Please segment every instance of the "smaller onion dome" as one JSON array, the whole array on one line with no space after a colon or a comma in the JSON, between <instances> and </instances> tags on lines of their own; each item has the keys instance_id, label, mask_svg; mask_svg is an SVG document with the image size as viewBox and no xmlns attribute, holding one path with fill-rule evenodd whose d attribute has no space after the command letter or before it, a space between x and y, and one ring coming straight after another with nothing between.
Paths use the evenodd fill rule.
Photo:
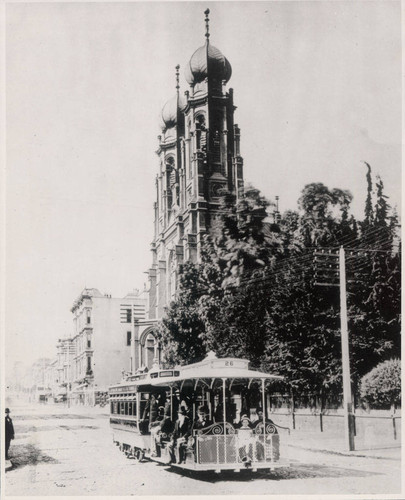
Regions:
<instances>
[{"instance_id":1,"label":"smaller onion dome","mask_svg":"<svg viewBox=\"0 0 405 500\"><path fill-rule=\"evenodd\" d=\"M232 69L229 62L219 49L207 42L206 44L195 51L185 69L185 78L190 85L193 85L202 81L208 76L214 80L227 82L230 80L232 73Z\"/></svg>"},{"instance_id":2,"label":"smaller onion dome","mask_svg":"<svg viewBox=\"0 0 405 500\"><path fill-rule=\"evenodd\" d=\"M162 128L167 129L174 127L177 123L178 112L179 113L183 112L186 107L187 103L185 96L180 95L176 95L164 105L161 115L162 121Z\"/></svg>"}]
</instances>

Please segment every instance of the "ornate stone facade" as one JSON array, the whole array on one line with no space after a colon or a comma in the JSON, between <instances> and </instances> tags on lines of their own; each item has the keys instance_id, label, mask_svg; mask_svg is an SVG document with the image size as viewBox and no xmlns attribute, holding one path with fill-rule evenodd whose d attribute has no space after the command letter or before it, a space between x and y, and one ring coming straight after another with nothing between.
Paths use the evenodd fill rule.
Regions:
<instances>
[{"instance_id":1,"label":"ornate stone facade","mask_svg":"<svg viewBox=\"0 0 405 500\"><path fill-rule=\"evenodd\" d=\"M188 260L199 262L202 239L219 210L221 190L232 192L238 197L243 190L243 161L240 155L240 131L234 120L233 89L225 90L232 73L231 65L221 52L210 43L208 9L205 13L206 29L206 43L194 52L186 67L185 76L190 88L181 95L179 81L179 66L176 67L176 94L162 109L161 133L157 152L159 169L156 178L156 200L154 206L154 238L152 244L153 264L148 272L149 288L148 321L139 325L138 343L146 329L153 335L153 324L163 317L166 308L176 294L179 265ZM159 350L155 348L155 363L159 362ZM146 353L142 357L146 366L148 357Z\"/></svg>"}]
</instances>

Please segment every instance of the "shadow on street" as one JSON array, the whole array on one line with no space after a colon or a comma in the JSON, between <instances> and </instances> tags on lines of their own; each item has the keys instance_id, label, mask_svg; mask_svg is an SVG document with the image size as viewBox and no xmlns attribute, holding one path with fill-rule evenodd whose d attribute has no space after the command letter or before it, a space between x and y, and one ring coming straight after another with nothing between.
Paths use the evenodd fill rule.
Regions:
<instances>
[{"instance_id":1,"label":"shadow on street","mask_svg":"<svg viewBox=\"0 0 405 500\"><path fill-rule=\"evenodd\" d=\"M39 448L31 444L26 444L22 445L12 445L12 453L10 453L10 458L13 466L8 470L13 470L17 468L21 468L28 465L36 465L42 463L46 463L55 464L60 463L55 459L47 455L42 453Z\"/></svg>"},{"instance_id":2,"label":"shadow on street","mask_svg":"<svg viewBox=\"0 0 405 500\"><path fill-rule=\"evenodd\" d=\"M234 482L242 481L240 482L254 481L259 479L264 480L279 481L295 479L328 478L357 477L366 477L375 476L376 472L370 472L330 466L322 466L318 464L303 464L301 465L293 465L289 468L281 468L274 471L260 472L254 472L250 470L241 470L240 472L228 471L224 471L219 474L212 471L182 471L176 468L167 468L167 471L180 476L186 476L198 480L211 483L216 483L231 480Z\"/></svg>"}]
</instances>

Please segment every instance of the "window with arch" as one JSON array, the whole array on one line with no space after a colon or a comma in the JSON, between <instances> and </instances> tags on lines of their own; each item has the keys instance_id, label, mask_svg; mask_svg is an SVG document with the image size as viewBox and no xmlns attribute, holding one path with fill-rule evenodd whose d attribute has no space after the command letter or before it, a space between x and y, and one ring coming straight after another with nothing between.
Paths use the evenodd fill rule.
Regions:
<instances>
[{"instance_id":1,"label":"window with arch","mask_svg":"<svg viewBox=\"0 0 405 500\"><path fill-rule=\"evenodd\" d=\"M145 341L146 366L151 367L153 364L155 353L155 338L152 333L149 333Z\"/></svg>"},{"instance_id":2,"label":"window with arch","mask_svg":"<svg viewBox=\"0 0 405 500\"><path fill-rule=\"evenodd\" d=\"M166 181L167 203L167 207L170 211L173 203L173 186L175 185L176 181L175 161L173 156L169 156L165 161L166 167Z\"/></svg>"},{"instance_id":3,"label":"window with arch","mask_svg":"<svg viewBox=\"0 0 405 500\"><path fill-rule=\"evenodd\" d=\"M196 118L196 144L197 150L200 150L205 151L206 149L206 122L205 115L201 113L201 114L197 115Z\"/></svg>"}]
</instances>

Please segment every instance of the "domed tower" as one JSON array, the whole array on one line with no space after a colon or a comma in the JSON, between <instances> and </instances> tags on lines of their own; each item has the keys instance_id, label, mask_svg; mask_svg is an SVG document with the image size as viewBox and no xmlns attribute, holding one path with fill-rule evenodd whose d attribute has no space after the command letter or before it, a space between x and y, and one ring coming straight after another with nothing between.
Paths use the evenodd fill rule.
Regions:
<instances>
[{"instance_id":1,"label":"domed tower","mask_svg":"<svg viewBox=\"0 0 405 500\"><path fill-rule=\"evenodd\" d=\"M191 213L193 232L196 236L197 248L197 260L202 236L207 229L218 210L221 193L225 190L233 193L238 197L243 189L243 161L241 157L239 144L240 132L234 121L233 89L226 90L226 85L232 76L232 68L226 57L210 43L209 22L209 9L205 10L206 38L205 44L195 51L186 67L185 77L191 89L186 93L187 105L184 111L185 121L185 130L186 162L190 181L186 187L186 195ZM195 254L189 246L188 258L194 258Z\"/></svg>"},{"instance_id":2,"label":"domed tower","mask_svg":"<svg viewBox=\"0 0 405 500\"><path fill-rule=\"evenodd\" d=\"M185 77L190 89L181 95L179 81L179 66L176 66L176 95L166 103L161 112L161 132L157 153L159 160L159 172L156 179L155 226L154 239L152 243L153 265L149 272L149 319L161 318L165 308L174 297L177 287L177 272L180 264L187 260L198 261L203 237L219 210L221 191L233 192L237 198L243 190L243 164L239 149L239 129L234 123L233 90L226 91L226 85L232 74L231 65L224 55L210 43L208 8L205 12L206 33L204 45L194 52L185 69Z\"/></svg>"}]
</instances>

